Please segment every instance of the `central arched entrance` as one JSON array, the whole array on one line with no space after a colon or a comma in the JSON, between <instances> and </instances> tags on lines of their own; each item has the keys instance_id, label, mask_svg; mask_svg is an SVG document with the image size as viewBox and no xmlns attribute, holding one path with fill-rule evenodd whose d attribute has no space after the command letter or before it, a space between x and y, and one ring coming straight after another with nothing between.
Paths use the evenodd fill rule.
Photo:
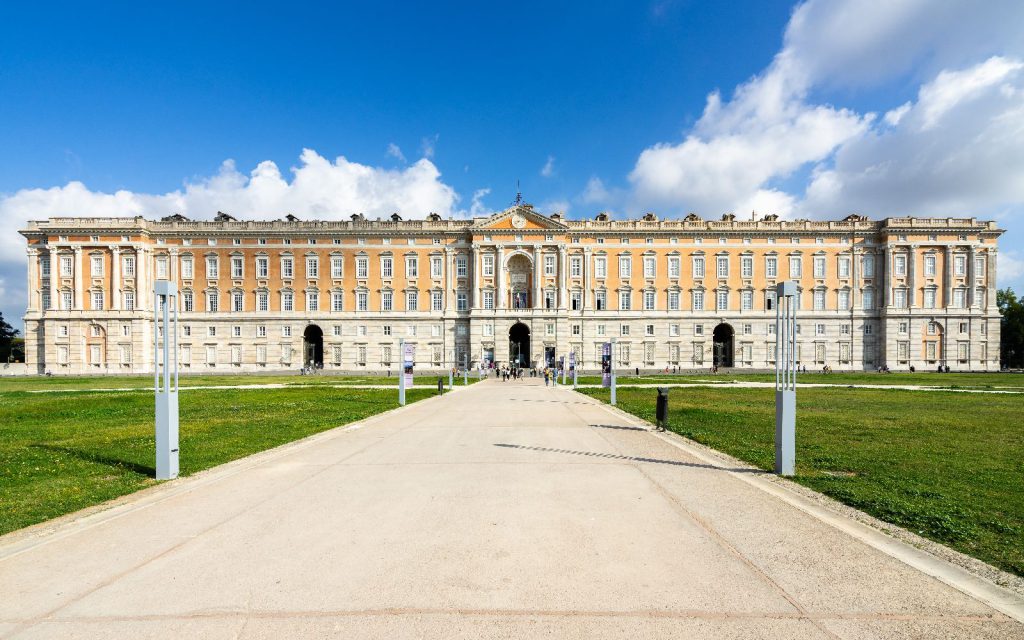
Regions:
<instances>
[{"instance_id":1,"label":"central arched entrance","mask_svg":"<svg viewBox=\"0 0 1024 640\"><path fill-rule=\"evenodd\" d=\"M713 334L713 364L717 367L732 367L734 363L734 331L730 324L722 323L715 327Z\"/></svg>"},{"instance_id":2,"label":"central arched entrance","mask_svg":"<svg viewBox=\"0 0 1024 640\"><path fill-rule=\"evenodd\" d=\"M513 365L526 368L530 366L530 330L524 323L516 323L510 328L509 335L509 363Z\"/></svg>"},{"instance_id":3,"label":"central arched entrance","mask_svg":"<svg viewBox=\"0 0 1024 640\"><path fill-rule=\"evenodd\" d=\"M323 367L323 331L319 326L312 324L306 327L303 337L304 347L304 365L309 366Z\"/></svg>"}]
</instances>

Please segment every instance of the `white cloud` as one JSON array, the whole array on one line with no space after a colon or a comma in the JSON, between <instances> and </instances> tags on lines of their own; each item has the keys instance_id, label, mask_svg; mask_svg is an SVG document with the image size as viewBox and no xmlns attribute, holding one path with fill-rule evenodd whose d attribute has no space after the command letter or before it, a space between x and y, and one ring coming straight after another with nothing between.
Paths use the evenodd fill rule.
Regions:
<instances>
[{"instance_id":1,"label":"white cloud","mask_svg":"<svg viewBox=\"0 0 1024 640\"><path fill-rule=\"evenodd\" d=\"M580 200L585 204L606 204L610 199L610 194L600 179L596 177L591 177L588 181L583 191L580 196Z\"/></svg>"},{"instance_id":2,"label":"white cloud","mask_svg":"<svg viewBox=\"0 0 1024 640\"><path fill-rule=\"evenodd\" d=\"M471 201L471 205L468 213L469 217L475 217L488 215L493 212L483 203L483 199L492 192L490 188L482 188L474 191Z\"/></svg>"},{"instance_id":3,"label":"white cloud","mask_svg":"<svg viewBox=\"0 0 1024 640\"><path fill-rule=\"evenodd\" d=\"M398 145L394 143L389 143L387 149L387 154L395 158L404 163L408 161Z\"/></svg>"},{"instance_id":4,"label":"white cloud","mask_svg":"<svg viewBox=\"0 0 1024 640\"><path fill-rule=\"evenodd\" d=\"M436 149L436 145L439 139L439 134L433 134L435 135L425 137L421 139L421 152L423 157L429 159L434 157Z\"/></svg>"},{"instance_id":5,"label":"white cloud","mask_svg":"<svg viewBox=\"0 0 1024 640\"><path fill-rule=\"evenodd\" d=\"M1024 279L1024 259L1020 252L1011 250L1001 250L997 255L997 277L1001 282L1010 281L1019 281Z\"/></svg>"},{"instance_id":6,"label":"white cloud","mask_svg":"<svg viewBox=\"0 0 1024 640\"><path fill-rule=\"evenodd\" d=\"M548 178L552 177L554 174L554 157L549 155L546 162L540 171L540 175L543 177Z\"/></svg>"},{"instance_id":7,"label":"white cloud","mask_svg":"<svg viewBox=\"0 0 1024 640\"><path fill-rule=\"evenodd\" d=\"M542 202L538 207L538 211L545 215L555 213L567 214L571 208L571 203L565 199L554 199Z\"/></svg>"},{"instance_id":8,"label":"white cloud","mask_svg":"<svg viewBox=\"0 0 1024 640\"><path fill-rule=\"evenodd\" d=\"M946 113L961 104L984 95L987 89L1016 74L1024 65L1020 61L994 56L983 63L966 69L954 71L943 70L934 80L920 88L917 107L921 112L921 129L928 129L936 126ZM1013 97L1012 91L1007 97Z\"/></svg>"}]
</instances>

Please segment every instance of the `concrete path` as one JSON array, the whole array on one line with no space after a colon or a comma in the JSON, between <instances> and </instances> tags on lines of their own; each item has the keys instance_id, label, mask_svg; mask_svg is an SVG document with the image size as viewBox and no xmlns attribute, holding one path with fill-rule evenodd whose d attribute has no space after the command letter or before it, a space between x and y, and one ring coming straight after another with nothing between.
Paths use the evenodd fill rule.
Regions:
<instances>
[{"instance_id":1,"label":"concrete path","mask_svg":"<svg viewBox=\"0 0 1024 640\"><path fill-rule=\"evenodd\" d=\"M504 383L491 380L409 407L190 478L161 485L116 507L32 536L14 535L0 540L0 637L483 638L719 638L1024 637L1024 626L981 600L1013 614L1022 601L987 583L962 585L973 597L881 551L845 519L816 515L759 474L726 468L652 433L588 398L530 380ZM890 553L913 560L919 552L887 539ZM932 572L957 577L957 571L940 562Z\"/></svg>"}]
</instances>

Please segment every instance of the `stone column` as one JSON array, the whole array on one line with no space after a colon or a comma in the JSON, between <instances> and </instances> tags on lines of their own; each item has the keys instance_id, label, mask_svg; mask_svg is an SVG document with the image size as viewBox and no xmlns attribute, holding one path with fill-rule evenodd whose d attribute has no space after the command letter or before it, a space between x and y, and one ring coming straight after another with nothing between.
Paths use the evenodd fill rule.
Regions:
<instances>
[{"instance_id":1,"label":"stone column","mask_svg":"<svg viewBox=\"0 0 1024 640\"><path fill-rule=\"evenodd\" d=\"M496 268L496 282L497 288L496 295L497 299L495 307L498 309L502 309L506 308L506 282L504 262L504 246L500 244L497 247L497 252L495 270Z\"/></svg>"},{"instance_id":2,"label":"stone column","mask_svg":"<svg viewBox=\"0 0 1024 640\"><path fill-rule=\"evenodd\" d=\"M559 300L559 308L564 309L568 308L567 291L568 266L567 253L567 247L563 245L559 248L558 266Z\"/></svg>"},{"instance_id":3,"label":"stone column","mask_svg":"<svg viewBox=\"0 0 1024 640\"><path fill-rule=\"evenodd\" d=\"M952 305L953 260L952 246L946 245L944 249L944 296L943 307L948 308ZM949 328L945 327L944 333L948 333ZM945 352L943 355L946 356Z\"/></svg>"},{"instance_id":4,"label":"stone column","mask_svg":"<svg viewBox=\"0 0 1024 640\"><path fill-rule=\"evenodd\" d=\"M148 304L149 296L148 289L149 285L148 280L147 266L148 266L147 252L145 246L138 246L136 252L136 310L141 311L148 309Z\"/></svg>"},{"instance_id":5,"label":"stone column","mask_svg":"<svg viewBox=\"0 0 1024 640\"><path fill-rule=\"evenodd\" d=\"M882 276L884 288L882 299L880 302L882 307L888 307L892 305L893 295L892 253L891 246L887 245L884 249L883 258L883 263L881 266L880 275Z\"/></svg>"},{"instance_id":6,"label":"stone column","mask_svg":"<svg viewBox=\"0 0 1024 640\"><path fill-rule=\"evenodd\" d=\"M454 294L453 290L452 263L454 259L454 253L451 248L446 247L444 253L443 262L444 288L445 292L443 298L443 309L446 313L452 310L452 306L451 299Z\"/></svg>"},{"instance_id":7,"label":"stone column","mask_svg":"<svg viewBox=\"0 0 1024 640\"><path fill-rule=\"evenodd\" d=\"M537 309L542 308L541 283L542 262L541 245L535 244L533 247L533 254L534 258L533 262L532 303L532 308ZM531 359L533 354L531 352Z\"/></svg>"},{"instance_id":8,"label":"stone column","mask_svg":"<svg viewBox=\"0 0 1024 640\"><path fill-rule=\"evenodd\" d=\"M39 279L41 278L38 251L35 247L27 247L28 262L27 277L27 286L28 300L27 311L34 311L42 308L42 306L39 300L41 296L38 285Z\"/></svg>"},{"instance_id":9,"label":"stone column","mask_svg":"<svg viewBox=\"0 0 1024 640\"><path fill-rule=\"evenodd\" d=\"M967 291L967 303L969 308L973 308L976 304L975 297L976 278L977 279L975 268L975 247L972 243L969 248L968 261L967 267L968 281L969 285Z\"/></svg>"},{"instance_id":10,"label":"stone column","mask_svg":"<svg viewBox=\"0 0 1024 640\"><path fill-rule=\"evenodd\" d=\"M996 305L996 281L997 257L997 248L991 245L988 250L986 265L987 271L986 275L987 301L987 308L995 313ZM994 345L990 344L990 348Z\"/></svg>"},{"instance_id":11,"label":"stone column","mask_svg":"<svg viewBox=\"0 0 1024 640\"><path fill-rule=\"evenodd\" d=\"M55 248L51 247L49 251L50 257L50 309L60 309L60 289L59 285L60 279L60 257Z\"/></svg>"},{"instance_id":12,"label":"stone column","mask_svg":"<svg viewBox=\"0 0 1024 640\"><path fill-rule=\"evenodd\" d=\"M112 246L111 273L111 284L110 288L111 292L111 309L118 310L121 308L120 293L120 284L121 274L120 269L121 265L120 260L120 246Z\"/></svg>"},{"instance_id":13,"label":"stone column","mask_svg":"<svg viewBox=\"0 0 1024 640\"><path fill-rule=\"evenodd\" d=\"M84 287L83 279L84 271L82 261L82 247L78 245L73 246L74 254L74 265L73 270L75 289L75 298L72 305L75 310L82 310L84 307L83 303Z\"/></svg>"},{"instance_id":14,"label":"stone column","mask_svg":"<svg viewBox=\"0 0 1024 640\"><path fill-rule=\"evenodd\" d=\"M469 308L476 308L480 302L480 267L479 263L480 257L479 246L474 243L471 247L471 254L470 261L472 284Z\"/></svg>"},{"instance_id":15,"label":"stone column","mask_svg":"<svg viewBox=\"0 0 1024 640\"><path fill-rule=\"evenodd\" d=\"M591 262L591 251L589 247L584 247L583 263L584 287L581 308L584 310L589 308L590 302L590 298L589 293L591 289L592 283L591 273L592 269Z\"/></svg>"},{"instance_id":16,"label":"stone column","mask_svg":"<svg viewBox=\"0 0 1024 640\"><path fill-rule=\"evenodd\" d=\"M908 308L911 309L916 306L916 263L917 245L909 245L908 250Z\"/></svg>"}]
</instances>

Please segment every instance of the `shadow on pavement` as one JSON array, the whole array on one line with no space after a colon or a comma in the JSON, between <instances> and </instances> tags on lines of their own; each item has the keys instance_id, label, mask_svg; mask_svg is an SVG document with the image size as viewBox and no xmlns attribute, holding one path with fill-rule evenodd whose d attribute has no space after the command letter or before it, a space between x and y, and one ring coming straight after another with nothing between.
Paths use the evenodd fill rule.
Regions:
<instances>
[{"instance_id":1,"label":"shadow on pavement","mask_svg":"<svg viewBox=\"0 0 1024 640\"><path fill-rule=\"evenodd\" d=\"M520 445L504 443L495 443L494 446L514 449L567 454L600 458L670 465L741 473L762 474L768 474L768 472L759 469L741 468L730 468L701 463L639 457L616 454L579 451L544 447Z\"/></svg>"}]
</instances>

